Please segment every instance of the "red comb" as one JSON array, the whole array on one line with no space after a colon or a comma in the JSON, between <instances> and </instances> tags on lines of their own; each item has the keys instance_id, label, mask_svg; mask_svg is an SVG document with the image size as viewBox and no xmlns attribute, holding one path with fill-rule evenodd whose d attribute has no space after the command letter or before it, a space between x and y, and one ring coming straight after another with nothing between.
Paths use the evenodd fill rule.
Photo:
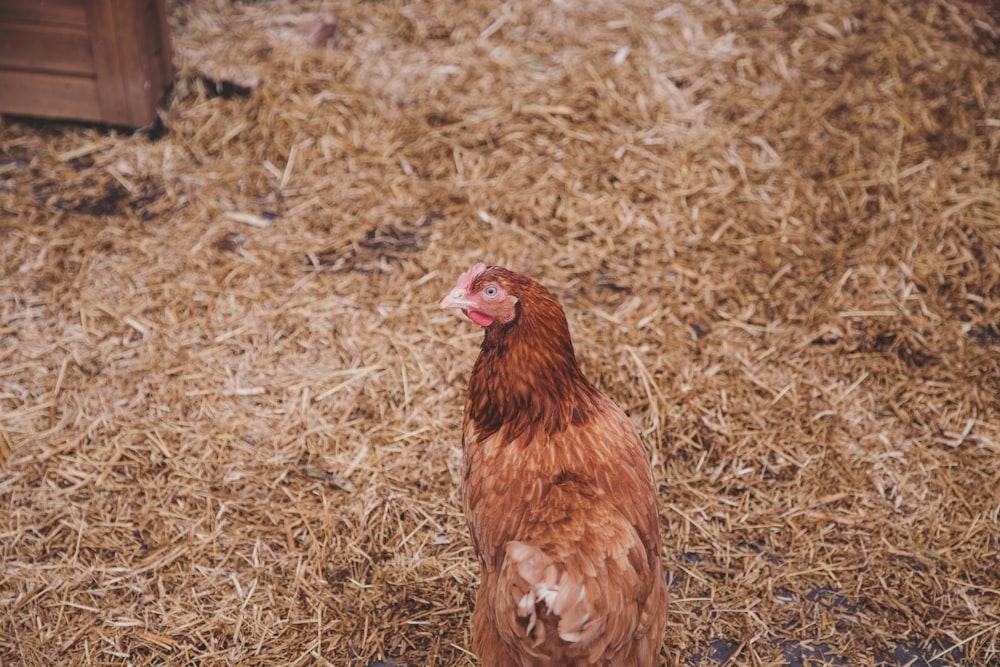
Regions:
<instances>
[{"instance_id":1,"label":"red comb","mask_svg":"<svg viewBox=\"0 0 1000 667\"><path fill-rule=\"evenodd\" d=\"M478 263L460 275L456 287L466 292L470 290L472 284L478 276L485 272L487 268L485 264L481 263Z\"/></svg>"}]
</instances>

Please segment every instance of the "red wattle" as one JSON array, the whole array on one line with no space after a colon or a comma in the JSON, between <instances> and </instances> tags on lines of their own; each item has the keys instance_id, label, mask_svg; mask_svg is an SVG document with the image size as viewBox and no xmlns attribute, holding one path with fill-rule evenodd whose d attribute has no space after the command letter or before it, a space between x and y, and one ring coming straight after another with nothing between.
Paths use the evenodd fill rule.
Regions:
<instances>
[{"instance_id":1,"label":"red wattle","mask_svg":"<svg viewBox=\"0 0 1000 667\"><path fill-rule=\"evenodd\" d=\"M473 322L482 327L486 327L493 323L493 318L479 311L466 309L462 309L462 312Z\"/></svg>"}]
</instances>

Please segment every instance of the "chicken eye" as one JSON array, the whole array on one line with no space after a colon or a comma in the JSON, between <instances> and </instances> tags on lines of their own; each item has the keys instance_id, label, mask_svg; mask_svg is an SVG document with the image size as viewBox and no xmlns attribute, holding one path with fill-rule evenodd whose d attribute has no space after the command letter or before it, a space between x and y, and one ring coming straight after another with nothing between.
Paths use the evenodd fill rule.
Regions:
<instances>
[{"instance_id":1,"label":"chicken eye","mask_svg":"<svg viewBox=\"0 0 1000 667\"><path fill-rule=\"evenodd\" d=\"M494 298L498 295L499 291L496 285L489 285L483 290L483 294L488 298Z\"/></svg>"}]
</instances>

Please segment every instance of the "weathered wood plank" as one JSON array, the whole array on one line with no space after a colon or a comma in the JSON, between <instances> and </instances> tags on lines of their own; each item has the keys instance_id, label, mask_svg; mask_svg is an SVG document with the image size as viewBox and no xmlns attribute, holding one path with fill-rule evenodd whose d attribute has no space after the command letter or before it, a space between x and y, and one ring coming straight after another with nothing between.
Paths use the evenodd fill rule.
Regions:
<instances>
[{"instance_id":1,"label":"weathered wood plank","mask_svg":"<svg viewBox=\"0 0 1000 667\"><path fill-rule=\"evenodd\" d=\"M0 0L0 24L19 23L52 24L85 28L87 23L84 0Z\"/></svg>"},{"instance_id":2,"label":"weathered wood plank","mask_svg":"<svg viewBox=\"0 0 1000 667\"><path fill-rule=\"evenodd\" d=\"M95 72L89 37L84 26L77 27L53 24L9 23L0 22L0 69L13 69L93 76Z\"/></svg>"},{"instance_id":3,"label":"weathered wood plank","mask_svg":"<svg viewBox=\"0 0 1000 667\"><path fill-rule=\"evenodd\" d=\"M117 9L111 0L86 0L86 7L97 82L97 90L103 117L111 124L128 124L130 117L129 108L122 80L124 73L121 65L124 55L119 40L119 24L116 16L126 12L130 14L134 11L132 2L119 2Z\"/></svg>"},{"instance_id":4,"label":"weathered wood plank","mask_svg":"<svg viewBox=\"0 0 1000 667\"><path fill-rule=\"evenodd\" d=\"M102 121L95 79L91 77L74 76L32 72L0 70L0 113L57 118L72 118L89 121Z\"/></svg>"},{"instance_id":5,"label":"weathered wood plank","mask_svg":"<svg viewBox=\"0 0 1000 667\"><path fill-rule=\"evenodd\" d=\"M165 25L165 9L163 0L133 0L125 3L120 0L86 0L87 13L100 101L106 123L136 126L147 125L156 119L156 104L162 95L172 75L163 76L165 71L172 72L168 35L159 28Z\"/></svg>"},{"instance_id":6,"label":"weathered wood plank","mask_svg":"<svg viewBox=\"0 0 1000 667\"><path fill-rule=\"evenodd\" d=\"M158 37L157 47L154 51L156 58L155 65L159 71L159 85L155 88L165 90L170 87L174 77L174 71L172 57L172 47L166 9L166 0L154 0L150 10L154 12L151 20L155 21L154 27L155 33Z\"/></svg>"}]
</instances>

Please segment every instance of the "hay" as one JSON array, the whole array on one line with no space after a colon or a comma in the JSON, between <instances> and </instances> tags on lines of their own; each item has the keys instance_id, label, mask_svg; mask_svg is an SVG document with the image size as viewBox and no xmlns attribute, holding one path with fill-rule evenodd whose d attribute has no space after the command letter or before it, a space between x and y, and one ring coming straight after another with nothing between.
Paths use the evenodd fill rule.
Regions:
<instances>
[{"instance_id":1,"label":"hay","mask_svg":"<svg viewBox=\"0 0 1000 667\"><path fill-rule=\"evenodd\" d=\"M790 3L600 2L232 3L197 0L169 5L179 75L158 127L136 133L5 117L0 133L0 664L470 664L468 623L477 575L460 514L458 437L464 388L480 333L434 305L462 269L481 259L527 271L550 286L566 306L584 370L629 411L651 446L659 488L672 601L664 664L984 665L1000 660L1000 55L1000 25L984 6L950 1Z\"/></svg>"}]
</instances>

